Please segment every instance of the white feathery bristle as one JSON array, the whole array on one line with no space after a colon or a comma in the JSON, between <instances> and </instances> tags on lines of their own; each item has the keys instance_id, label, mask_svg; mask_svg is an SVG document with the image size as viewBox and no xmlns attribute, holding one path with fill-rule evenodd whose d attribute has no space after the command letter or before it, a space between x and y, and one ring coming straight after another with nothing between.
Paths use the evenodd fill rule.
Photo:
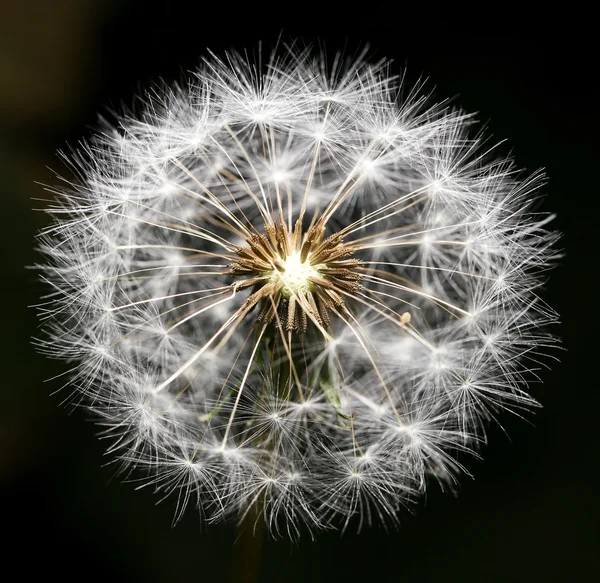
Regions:
<instances>
[{"instance_id":1,"label":"white feathery bristle","mask_svg":"<svg viewBox=\"0 0 600 583\"><path fill-rule=\"evenodd\" d=\"M552 248L558 236L545 228L551 217L531 212L544 175L523 176L509 159L497 158L481 137L470 137L471 116L430 101L420 85L408 93L385 61L370 65L364 53L354 60L336 59L330 68L323 56L291 50L274 56L262 69L238 54L208 58L184 86L160 87L147 94L141 115L125 115L93 137L69 158L81 179L55 191L54 222L40 235L40 250L48 259L40 268L50 287L40 311L47 333L38 343L43 353L70 361L72 388L97 416L117 460L146 471L160 492L178 494L179 512L192 500L208 521L243 517L256 506L272 533L294 537L303 530L397 522L400 510L425 491L430 479L452 484L467 470L456 460L461 452L477 453L488 423L504 410L518 410L537 405L526 391L541 356L558 342L546 330L558 317L537 295L545 272L559 256Z\"/></svg>"}]
</instances>

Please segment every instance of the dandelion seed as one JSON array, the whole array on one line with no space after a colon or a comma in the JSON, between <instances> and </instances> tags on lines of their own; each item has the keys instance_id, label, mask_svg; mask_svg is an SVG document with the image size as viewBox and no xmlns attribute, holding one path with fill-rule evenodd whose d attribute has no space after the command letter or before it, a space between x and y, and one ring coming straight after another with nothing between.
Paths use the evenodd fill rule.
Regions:
<instances>
[{"instance_id":1,"label":"dandelion seed","mask_svg":"<svg viewBox=\"0 0 600 583\"><path fill-rule=\"evenodd\" d=\"M44 353L73 362L71 384L96 414L112 442L111 451L124 465L148 469L151 482L166 494L178 491L178 517L192 499L208 521L243 517L256 507L271 531L296 536L302 530L397 521L399 509L423 493L430 478L451 484L465 471L456 454L477 451L487 424L498 411L537 405L525 389L540 356L557 341L545 331L558 317L537 295L543 273L557 257L552 248L557 236L545 229L549 219L530 210L544 179L539 172L522 179L510 159L495 160L480 138L469 138L470 117L443 105L429 107L420 87L401 100L400 84L385 62L369 64L364 55L351 62L338 57L329 69L324 57L288 50L260 70L237 54L207 59L186 87L162 88L149 95L140 118L125 117L90 140L72 159L81 179L57 191L59 201L49 210L56 220L39 238L48 262L40 267L52 290L40 310L48 334L38 343Z\"/></svg>"}]
</instances>

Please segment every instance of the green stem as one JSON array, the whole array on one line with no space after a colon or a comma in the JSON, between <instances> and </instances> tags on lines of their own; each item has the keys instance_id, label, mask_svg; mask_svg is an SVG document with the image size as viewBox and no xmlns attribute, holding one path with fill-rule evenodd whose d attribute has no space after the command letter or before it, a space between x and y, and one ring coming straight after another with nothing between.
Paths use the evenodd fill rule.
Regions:
<instances>
[{"instance_id":1,"label":"green stem","mask_svg":"<svg viewBox=\"0 0 600 583\"><path fill-rule=\"evenodd\" d=\"M264 518L261 514L260 501L257 506L252 507L238 526L236 539L234 543L232 562L229 579L230 583L257 583L259 580L262 549L265 536L265 525Z\"/></svg>"}]
</instances>

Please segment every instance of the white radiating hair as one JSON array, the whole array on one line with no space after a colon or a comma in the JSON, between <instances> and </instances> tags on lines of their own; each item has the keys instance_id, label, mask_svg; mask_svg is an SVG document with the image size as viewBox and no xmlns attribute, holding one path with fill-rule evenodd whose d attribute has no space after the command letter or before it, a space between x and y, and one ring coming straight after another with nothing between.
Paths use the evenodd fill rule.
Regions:
<instances>
[{"instance_id":1,"label":"white radiating hair","mask_svg":"<svg viewBox=\"0 0 600 583\"><path fill-rule=\"evenodd\" d=\"M557 236L544 228L551 218L531 211L544 175L524 175L469 130L473 118L425 95L422 85L408 90L385 62L370 64L363 53L353 60L337 57L329 65L323 55L295 49L276 53L261 69L239 54L208 58L184 86L159 87L144 96L142 113L122 115L69 157L80 179L56 190L55 222L39 236L47 262L41 268L52 289L40 309L47 331L40 350L73 363L70 383L107 430L115 456L127 466L143 467L158 490L179 495L180 512L192 497L208 521L241 516L257 508L273 533L298 534L301 529L397 520L399 508L424 491L429 477L447 484L463 471L461 452L477 452L487 423L504 408L516 411L536 404L526 391L540 357L556 340L544 330L558 317L535 293L557 254L551 248ZM290 232L303 220L300 243L312 237L310 228L318 224L340 257L314 266L314 277L298 293L298 312L289 316L292 291L277 291L277 260L286 261L268 227ZM270 267L243 274L243 258L252 254L253 267L266 260ZM260 237L270 245L268 252L255 251Z\"/></svg>"}]
</instances>

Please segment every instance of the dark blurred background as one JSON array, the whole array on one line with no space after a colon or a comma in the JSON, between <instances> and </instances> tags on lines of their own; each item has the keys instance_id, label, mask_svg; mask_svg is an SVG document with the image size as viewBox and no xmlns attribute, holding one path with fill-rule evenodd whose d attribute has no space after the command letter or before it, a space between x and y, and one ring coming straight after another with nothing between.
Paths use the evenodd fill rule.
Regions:
<instances>
[{"instance_id":1,"label":"dark blurred background","mask_svg":"<svg viewBox=\"0 0 600 583\"><path fill-rule=\"evenodd\" d=\"M522 167L532 170L545 166L549 177L543 209L559 214L554 226L565 234L562 244L567 256L549 280L543 297L562 314L561 334L566 348L550 371L540 372L544 383L531 389L545 407L526 421L502 417L504 429L492 429L484 463L470 463L476 480L464 479L458 497L442 495L433 487L415 515L405 515L401 531L366 530L360 535L323 534L314 542L268 541L263 547L260 582L385 581L503 582L508 581L584 581L598 576L596 477L598 461L598 382L591 377L596 326L598 214L591 208L598 196L597 90L593 88L597 71L587 14L566 8L551 28L540 18L534 28L508 28L503 36L486 33L487 21L467 28L433 16L437 7L383 9L372 2L358 13L305 9L308 19L300 21L301 5L280 4L289 15L268 12L263 4L248 4L241 11L225 5L209 16L207 3L100 1L39 0L1 3L0 36L0 240L3 318L1 326L0 467L3 571L70 580L105 578L116 581L228 580L235 531L227 527L202 528L194 509L173 529L174 502L158 504L152 493L115 478L92 420L82 411L71 411L61 404L67 393L55 393L61 380L46 381L66 368L35 354L29 338L37 332L34 305L44 290L34 272L24 267L35 263L34 234L47 223L47 216L31 209L45 207L43 184L55 184L54 172L68 172L55 153L92 132L99 112L131 102L138 88L160 77L176 80L210 50L255 48L261 38L270 47L279 36L324 42L330 50L370 43L375 56L386 56L407 67L409 81L425 75L439 97L449 97L485 122L496 140L504 139Z\"/></svg>"}]
</instances>

